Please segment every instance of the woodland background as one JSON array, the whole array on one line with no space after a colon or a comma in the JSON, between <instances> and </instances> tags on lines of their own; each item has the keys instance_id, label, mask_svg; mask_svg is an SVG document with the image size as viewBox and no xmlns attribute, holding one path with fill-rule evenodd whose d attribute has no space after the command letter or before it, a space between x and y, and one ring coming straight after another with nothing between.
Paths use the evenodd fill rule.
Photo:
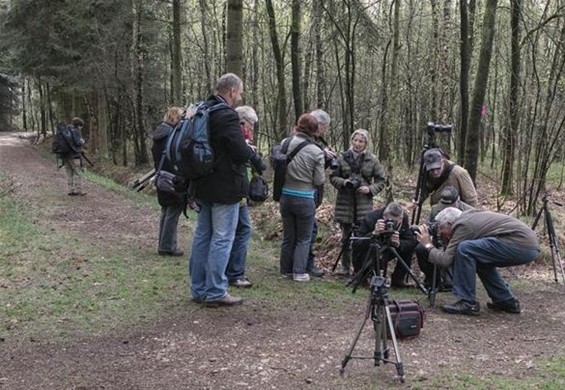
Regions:
<instances>
[{"instance_id":1,"label":"woodland background","mask_svg":"<svg viewBox=\"0 0 565 390\"><path fill-rule=\"evenodd\" d=\"M518 213L533 214L539 197L547 189L548 180L561 190L564 174L563 128L565 123L564 69L565 63L565 0L227 0L0 0L0 130L23 129L47 136L59 121L79 116L85 119L90 152L117 165L141 167L149 165L150 133L170 105L184 105L204 98L212 89L218 76L229 70L241 76L245 84L244 103L253 106L261 118L256 129L255 141L264 152L286 135L300 113L319 107L329 112L333 121L326 140L338 150L346 150L350 133L361 127L371 131L374 152L387 167L388 175L392 180L400 167L417 167L423 145L430 140L426 130L427 122L455 125L452 135L438 134L436 141L456 161L467 168L474 179L480 173L493 176L502 200L511 194L518 197Z\"/></svg>"}]
</instances>

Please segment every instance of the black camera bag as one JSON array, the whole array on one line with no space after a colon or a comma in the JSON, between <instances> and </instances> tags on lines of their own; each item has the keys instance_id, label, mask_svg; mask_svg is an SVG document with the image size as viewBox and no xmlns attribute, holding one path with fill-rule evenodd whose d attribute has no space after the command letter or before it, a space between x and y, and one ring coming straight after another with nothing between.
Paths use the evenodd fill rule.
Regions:
<instances>
[{"instance_id":1,"label":"black camera bag","mask_svg":"<svg viewBox=\"0 0 565 390\"><path fill-rule=\"evenodd\" d=\"M268 197L269 193L268 184L266 180L261 176L256 174L250 179L249 192L249 199L255 202L264 202Z\"/></svg>"},{"instance_id":2,"label":"black camera bag","mask_svg":"<svg viewBox=\"0 0 565 390\"><path fill-rule=\"evenodd\" d=\"M416 301L408 300L391 300L389 303L389 307L396 337L399 339L408 338L412 338L418 336L423 325L425 316L424 311L420 304ZM387 322L387 338L391 338Z\"/></svg>"}]
</instances>

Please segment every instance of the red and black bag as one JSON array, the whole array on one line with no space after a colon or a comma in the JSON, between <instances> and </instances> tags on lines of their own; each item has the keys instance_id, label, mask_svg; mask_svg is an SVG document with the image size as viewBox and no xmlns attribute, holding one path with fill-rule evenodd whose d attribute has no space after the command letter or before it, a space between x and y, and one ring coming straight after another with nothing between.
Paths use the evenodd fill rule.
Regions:
<instances>
[{"instance_id":1,"label":"red and black bag","mask_svg":"<svg viewBox=\"0 0 565 390\"><path fill-rule=\"evenodd\" d=\"M423 325L425 316L424 311L420 304L416 301L408 300L391 300L389 303L389 307L396 337L400 339L405 338L410 338L418 336ZM387 338L391 338L387 322Z\"/></svg>"}]
</instances>

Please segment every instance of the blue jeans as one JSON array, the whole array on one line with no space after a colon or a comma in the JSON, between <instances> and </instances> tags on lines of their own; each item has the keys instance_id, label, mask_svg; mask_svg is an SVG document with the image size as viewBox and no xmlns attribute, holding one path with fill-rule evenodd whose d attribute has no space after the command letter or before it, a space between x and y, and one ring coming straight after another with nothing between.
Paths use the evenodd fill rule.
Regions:
<instances>
[{"instance_id":1,"label":"blue jeans","mask_svg":"<svg viewBox=\"0 0 565 390\"><path fill-rule=\"evenodd\" d=\"M497 303L512 299L513 295L509 287L502 278L496 267L506 267L522 265L534 261L539 255L539 249L523 249L514 244L506 243L495 237L487 237L474 240L461 241L458 245L453 267L453 293L460 299L472 302L476 301L476 280L475 273L478 275L493 303Z\"/></svg>"},{"instance_id":2,"label":"blue jeans","mask_svg":"<svg viewBox=\"0 0 565 390\"><path fill-rule=\"evenodd\" d=\"M191 294L194 299L211 301L219 299L227 293L228 281L225 273L233 243L239 214L239 203L229 204L212 203L199 201L201 208L194 233L189 264L189 272L191 279Z\"/></svg>"},{"instance_id":3,"label":"blue jeans","mask_svg":"<svg viewBox=\"0 0 565 390\"><path fill-rule=\"evenodd\" d=\"M280 202L280 212L282 217L283 227L283 240L281 245L280 264L280 270L281 274L300 273L306 273L306 269L310 247L316 208L314 199L282 195Z\"/></svg>"},{"instance_id":4,"label":"blue jeans","mask_svg":"<svg viewBox=\"0 0 565 390\"><path fill-rule=\"evenodd\" d=\"M243 205L239 207L239 214L235 236L231 252L228 263L226 274L229 281L232 282L243 277L245 274L246 260L248 243L251 237L252 231L251 222L248 205Z\"/></svg>"}]
</instances>

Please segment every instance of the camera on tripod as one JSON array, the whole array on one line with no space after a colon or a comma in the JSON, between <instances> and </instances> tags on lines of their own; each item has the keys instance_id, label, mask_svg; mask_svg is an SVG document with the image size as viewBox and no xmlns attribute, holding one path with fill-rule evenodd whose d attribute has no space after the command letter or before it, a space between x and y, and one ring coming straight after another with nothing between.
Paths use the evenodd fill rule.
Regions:
<instances>
[{"instance_id":1,"label":"camera on tripod","mask_svg":"<svg viewBox=\"0 0 565 390\"><path fill-rule=\"evenodd\" d=\"M431 136L435 134L436 133L451 133L453 129L453 125L444 125L436 124L433 122L428 122L427 127L428 134Z\"/></svg>"},{"instance_id":2,"label":"camera on tripod","mask_svg":"<svg viewBox=\"0 0 565 390\"><path fill-rule=\"evenodd\" d=\"M361 185L362 184L362 180L358 177L356 175L352 175L344 184L344 188L348 190L354 191L358 189Z\"/></svg>"}]
</instances>

